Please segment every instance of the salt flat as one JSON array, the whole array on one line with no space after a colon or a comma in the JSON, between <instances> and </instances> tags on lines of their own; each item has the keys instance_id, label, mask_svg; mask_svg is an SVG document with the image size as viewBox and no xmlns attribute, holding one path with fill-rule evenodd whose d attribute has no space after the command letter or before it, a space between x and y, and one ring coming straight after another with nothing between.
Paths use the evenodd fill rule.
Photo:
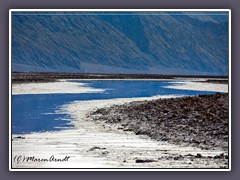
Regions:
<instances>
[{"instance_id":1,"label":"salt flat","mask_svg":"<svg viewBox=\"0 0 240 180\"><path fill-rule=\"evenodd\" d=\"M173 85L167 86L165 86L165 88L176 89L189 90L206 91L213 91L225 93L228 93L228 85L226 84L224 84L210 83L195 81L181 81L177 82L172 82Z\"/></svg>"},{"instance_id":2,"label":"salt flat","mask_svg":"<svg viewBox=\"0 0 240 180\"><path fill-rule=\"evenodd\" d=\"M89 87L86 83L73 82L65 81L61 81L59 82L53 82L25 83L13 84L12 87L12 93L13 95L22 94L55 94L53 93L69 94L87 93L100 92L104 92L104 90L102 89L93 88Z\"/></svg>"},{"instance_id":3,"label":"salt flat","mask_svg":"<svg viewBox=\"0 0 240 180\"><path fill-rule=\"evenodd\" d=\"M122 104L127 102L145 100L150 100L160 98L170 98L175 96L155 96L157 97L143 98L113 99L107 100L77 101L62 106L58 111L69 114L73 119L72 124L76 128L54 132L35 133L20 135L12 135L12 168L130 168L214 168L218 168L224 164L214 159L211 160L203 158L196 158L192 160L188 158L184 160L175 160L178 158L189 155L195 156L200 153L203 156L214 156L223 153L228 153L221 150L202 150L197 148L170 144L166 142L156 141L144 136L139 136L129 132L119 130L117 125L108 125L101 122L95 122L87 115L92 111L98 108L108 107L115 104ZM23 156L21 157L49 158L54 155L57 158L63 158L70 155L68 162L28 162L16 161L16 157ZM36 84L28 83L31 85L21 84L22 92L27 92ZM66 86L54 92L70 92L71 86ZM137 163L139 160L151 160L147 163ZM214 84L214 88L217 86L221 87L221 84ZM50 82L47 87L54 86ZM43 83L37 83L39 88ZM210 91L213 86L208 86ZM44 89L38 90L46 92ZM17 91L14 88L12 92Z\"/></svg>"}]
</instances>

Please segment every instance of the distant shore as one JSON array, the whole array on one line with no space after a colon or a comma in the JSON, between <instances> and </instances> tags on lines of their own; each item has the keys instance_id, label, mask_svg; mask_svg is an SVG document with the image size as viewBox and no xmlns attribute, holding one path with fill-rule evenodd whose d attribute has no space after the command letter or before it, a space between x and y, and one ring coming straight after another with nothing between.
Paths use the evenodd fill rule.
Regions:
<instances>
[{"instance_id":1,"label":"distant shore","mask_svg":"<svg viewBox=\"0 0 240 180\"><path fill-rule=\"evenodd\" d=\"M175 75L168 75L148 74L92 74L74 73L70 73L40 72L13 72L12 75L12 82L15 83L20 83L41 82L54 82L60 79L97 79L101 80L108 79L156 79L180 79L203 78L207 79L208 82L215 83L222 83L227 84L228 82L228 77L224 76L203 76Z\"/></svg>"}]
</instances>

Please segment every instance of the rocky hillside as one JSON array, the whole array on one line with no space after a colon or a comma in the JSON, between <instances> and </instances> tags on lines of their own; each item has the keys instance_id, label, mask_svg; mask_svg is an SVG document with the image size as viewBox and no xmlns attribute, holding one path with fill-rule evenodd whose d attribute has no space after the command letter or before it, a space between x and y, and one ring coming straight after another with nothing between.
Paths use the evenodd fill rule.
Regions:
<instances>
[{"instance_id":1,"label":"rocky hillside","mask_svg":"<svg viewBox=\"0 0 240 180\"><path fill-rule=\"evenodd\" d=\"M132 13L128 12L110 13L70 12L66 13L32 12L25 13L17 12L12 13L12 65L13 71L33 71L98 73L135 73L183 75L228 75L228 14L223 12L207 13L193 13L142 12L144 13L136 12Z\"/></svg>"}]
</instances>

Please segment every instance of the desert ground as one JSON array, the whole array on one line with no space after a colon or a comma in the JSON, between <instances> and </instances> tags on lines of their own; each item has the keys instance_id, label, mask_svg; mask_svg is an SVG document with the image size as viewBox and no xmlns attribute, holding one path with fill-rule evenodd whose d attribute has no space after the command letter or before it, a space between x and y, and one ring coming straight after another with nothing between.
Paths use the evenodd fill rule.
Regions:
<instances>
[{"instance_id":1,"label":"desert ground","mask_svg":"<svg viewBox=\"0 0 240 180\"><path fill-rule=\"evenodd\" d=\"M64 105L57 111L69 114L74 120L70 123L74 124L74 128L60 131L42 132L38 132L27 134L13 134L11 146L12 154L12 168L84 168L119 168L145 168L154 170L156 168L228 168L229 163L228 144L228 85L220 78L207 82L208 79L193 80L185 82L181 82L176 86L168 88L178 88L199 89L207 91L218 90L220 93L212 95L203 95L191 97L159 96L144 98L127 98L103 100L75 101L69 104ZM39 87L35 88L36 94L40 91L44 93L57 93L62 85L67 82L62 79L61 81L45 82L37 82ZM15 94L33 93L36 85L36 81L25 83L19 82L12 85L12 93ZM75 85L70 83L62 91L73 93ZM82 84L82 92L93 91L101 91L101 89L89 89Z\"/></svg>"}]
</instances>

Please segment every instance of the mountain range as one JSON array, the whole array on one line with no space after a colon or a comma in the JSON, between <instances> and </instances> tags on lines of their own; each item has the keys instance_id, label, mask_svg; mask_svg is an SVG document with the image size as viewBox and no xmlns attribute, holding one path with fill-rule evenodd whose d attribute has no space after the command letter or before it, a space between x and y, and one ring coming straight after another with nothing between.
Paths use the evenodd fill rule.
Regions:
<instances>
[{"instance_id":1,"label":"mountain range","mask_svg":"<svg viewBox=\"0 0 240 180\"><path fill-rule=\"evenodd\" d=\"M11 36L12 40L12 72L69 72L92 73L117 73L140 74L160 74L183 75L228 75L228 62L229 52L228 45L229 41L228 16L228 12L12 12L11 22L12 28Z\"/></svg>"}]
</instances>

